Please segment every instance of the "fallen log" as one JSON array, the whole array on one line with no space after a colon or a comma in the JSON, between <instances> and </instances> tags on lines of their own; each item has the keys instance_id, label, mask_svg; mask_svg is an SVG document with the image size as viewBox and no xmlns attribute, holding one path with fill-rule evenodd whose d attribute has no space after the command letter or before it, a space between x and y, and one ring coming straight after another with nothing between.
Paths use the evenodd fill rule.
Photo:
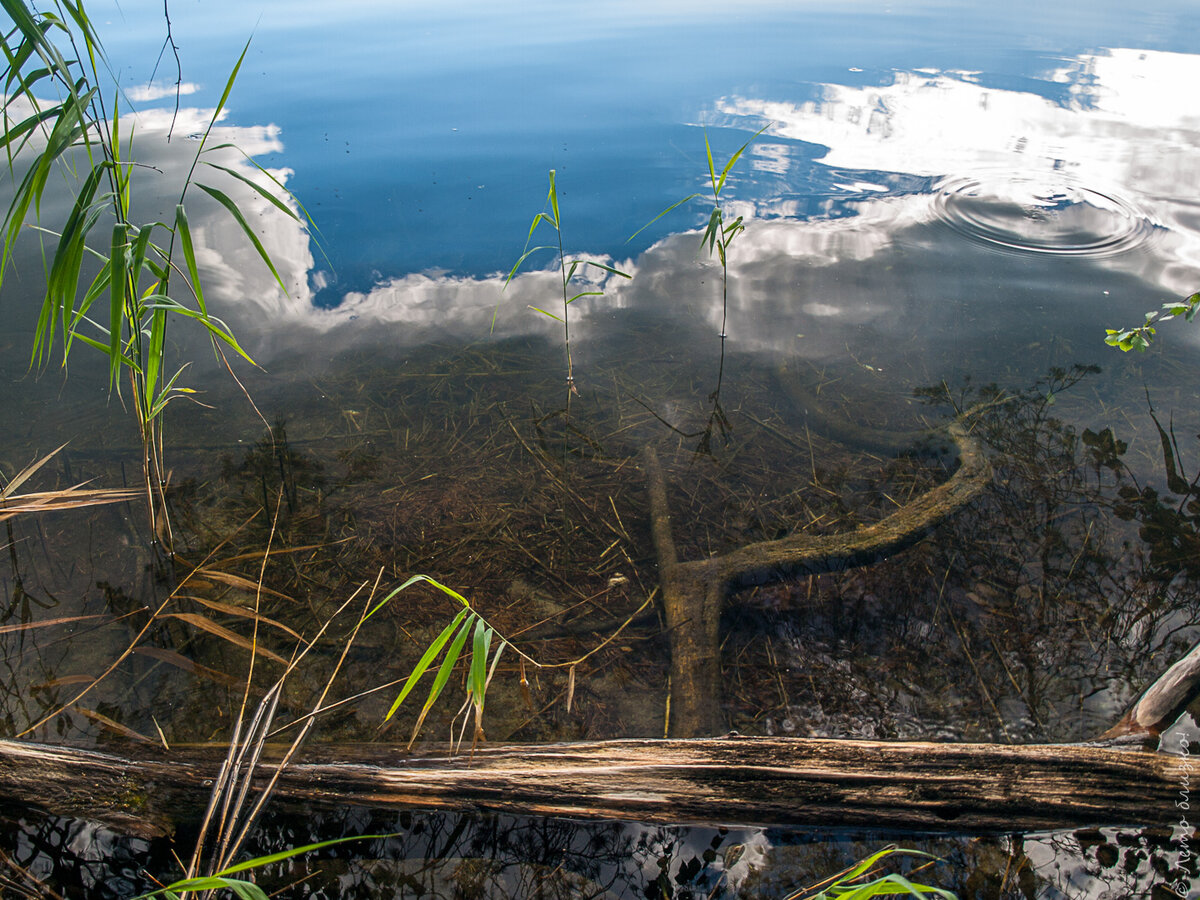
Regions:
<instances>
[{"instance_id":1,"label":"fallen log","mask_svg":"<svg viewBox=\"0 0 1200 900\"><path fill-rule=\"evenodd\" d=\"M415 755L380 745L309 745L306 762L286 766L275 788L274 801L336 806L502 812L557 817L735 825L852 826L963 833L1004 832L1106 825L1165 825L1179 820L1174 802L1189 761L1172 755L1100 746L955 744L735 737L701 740L627 740L566 744L485 746L471 756ZM145 836L161 835L198 821L227 748L215 744L172 749L136 747L136 756L0 740L0 803L100 821L122 831Z\"/></svg>"}]
</instances>

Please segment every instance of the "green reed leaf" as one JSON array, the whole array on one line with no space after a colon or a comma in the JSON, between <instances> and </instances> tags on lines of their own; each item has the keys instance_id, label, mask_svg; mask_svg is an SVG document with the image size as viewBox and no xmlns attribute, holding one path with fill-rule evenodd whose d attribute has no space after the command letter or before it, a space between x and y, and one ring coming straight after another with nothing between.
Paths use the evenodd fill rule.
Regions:
<instances>
[{"instance_id":1,"label":"green reed leaf","mask_svg":"<svg viewBox=\"0 0 1200 900\"><path fill-rule=\"evenodd\" d=\"M462 621L468 613L469 609L465 608L460 610L454 618L428 647L412 671L384 718L385 722L390 720L422 676L442 650Z\"/></svg>"},{"instance_id":2,"label":"green reed leaf","mask_svg":"<svg viewBox=\"0 0 1200 900\"><path fill-rule=\"evenodd\" d=\"M517 261L506 278L503 287L507 287L508 283L513 279L521 266L528 257L537 252L543 250L552 250L556 249L548 245L541 245L526 250Z\"/></svg>"},{"instance_id":3,"label":"green reed leaf","mask_svg":"<svg viewBox=\"0 0 1200 900\"><path fill-rule=\"evenodd\" d=\"M301 221L300 217L281 199L258 183L233 169L219 164L203 161L202 164L209 167L223 172L243 183L294 220Z\"/></svg>"},{"instance_id":4,"label":"green reed leaf","mask_svg":"<svg viewBox=\"0 0 1200 900\"><path fill-rule=\"evenodd\" d=\"M438 671L431 689L419 715L409 742L409 748L415 740L424 721L446 684L463 648L470 627L477 618L476 613L471 613L462 623L454 640L446 654Z\"/></svg>"},{"instance_id":5,"label":"green reed leaf","mask_svg":"<svg viewBox=\"0 0 1200 900\"><path fill-rule=\"evenodd\" d=\"M247 222L239 207L225 194L219 190L204 184L198 184L197 186L218 201L231 215L254 246L260 257L274 276L277 284L286 296L288 292L273 262L257 236Z\"/></svg>"},{"instance_id":6,"label":"green reed leaf","mask_svg":"<svg viewBox=\"0 0 1200 900\"><path fill-rule=\"evenodd\" d=\"M110 390L115 387L122 357L121 350L121 336L126 304L126 290L130 280L126 266L127 258L126 253L127 237L125 225L114 224L112 231L108 281L110 289L109 339L107 353L109 358Z\"/></svg>"},{"instance_id":7,"label":"green reed leaf","mask_svg":"<svg viewBox=\"0 0 1200 900\"><path fill-rule=\"evenodd\" d=\"M191 234L184 205L179 203L176 208L175 232L179 238L192 290L200 310L203 314L207 312Z\"/></svg>"},{"instance_id":8,"label":"green reed leaf","mask_svg":"<svg viewBox=\"0 0 1200 900\"><path fill-rule=\"evenodd\" d=\"M603 291L584 291L576 294L564 302L568 305L581 297L590 296L603 296Z\"/></svg>"},{"instance_id":9,"label":"green reed leaf","mask_svg":"<svg viewBox=\"0 0 1200 900\"><path fill-rule=\"evenodd\" d=\"M564 322L562 318L539 307L530 305L526 308L540 313L552 319L561 323Z\"/></svg>"},{"instance_id":10,"label":"green reed leaf","mask_svg":"<svg viewBox=\"0 0 1200 900\"><path fill-rule=\"evenodd\" d=\"M481 618L477 620L474 635L469 680L470 690L474 696L476 705L482 707L484 697L486 689L486 678L488 658L493 631Z\"/></svg>"}]
</instances>

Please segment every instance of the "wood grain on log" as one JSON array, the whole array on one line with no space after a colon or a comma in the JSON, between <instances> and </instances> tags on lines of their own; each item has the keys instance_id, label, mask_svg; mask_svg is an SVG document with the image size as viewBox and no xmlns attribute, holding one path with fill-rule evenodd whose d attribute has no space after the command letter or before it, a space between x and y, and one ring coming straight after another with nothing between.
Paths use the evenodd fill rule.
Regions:
<instances>
[{"instance_id":1,"label":"wood grain on log","mask_svg":"<svg viewBox=\"0 0 1200 900\"><path fill-rule=\"evenodd\" d=\"M309 746L307 762L286 768L277 786L276 801L306 801L323 808L336 805L468 811L475 810L578 818L737 825L863 826L975 833L1091 826L1168 824L1179 817L1173 802L1186 760L1163 754L1081 745L1014 746L735 737L692 741L631 740L550 745L500 745L483 747L472 756L412 756L378 745ZM136 760L93 751L0 741L0 796L6 804L98 820L132 834L161 834L197 819L226 748L215 746L164 750L138 746Z\"/></svg>"}]
</instances>

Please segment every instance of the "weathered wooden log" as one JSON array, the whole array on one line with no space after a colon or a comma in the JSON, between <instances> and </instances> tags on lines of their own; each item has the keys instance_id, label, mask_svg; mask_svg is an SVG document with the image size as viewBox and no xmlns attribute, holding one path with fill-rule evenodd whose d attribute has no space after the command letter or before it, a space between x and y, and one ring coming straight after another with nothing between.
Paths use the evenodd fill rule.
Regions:
<instances>
[{"instance_id":1,"label":"weathered wooden log","mask_svg":"<svg viewBox=\"0 0 1200 900\"><path fill-rule=\"evenodd\" d=\"M671 704L668 728L671 737L694 737L722 732L719 650L719 617L730 586L763 583L789 576L837 571L880 561L916 543L937 525L972 501L990 482L991 468L981 447L961 421L946 427L945 433L958 449L960 464L949 480L921 495L881 521L847 533L815 535L798 532L779 540L758 542L703 560L679 562L673 539L664 477L654 449L647 448L642 459L648 481L652 531L659 562L659 575L671 654Z\"/></svg>"},{"instance_id":2,"label":"weathered wooden log","mask_svg":"<svg viewBox=\"0 0 1200 900\"><path fill-rule=\"evenodd\" d=\"M861 826L974 833L1108 825L1159 825L1179 819L1174 803L1187 760L1165 754L1082 745L1015 746L731 737L688 741L633 740L549 745L495 745L453 758L445 755L410 756L380 745L310 745L307 762L286 767L275 789L275 802L302 801L325 807L348 805L391 808L484 811L579 818L738 825ZM202 811L226 748L215 746L162 749L138 746L136 759L93 751L0 741L0 800L7 805L99 820L126 832L154 836L194 822Z\"/></svg>"}]
</instances>

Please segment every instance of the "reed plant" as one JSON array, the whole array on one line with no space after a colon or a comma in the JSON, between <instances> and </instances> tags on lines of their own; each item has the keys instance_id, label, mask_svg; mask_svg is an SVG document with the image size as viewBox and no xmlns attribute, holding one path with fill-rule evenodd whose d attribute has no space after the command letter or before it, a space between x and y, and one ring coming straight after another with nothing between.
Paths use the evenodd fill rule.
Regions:
<instances>
[{"instance_id":1,"label":"reed plant","mask_svg":"<svg viewBox=\"0 0 1200 900\"><path fill-rule=\"evenodd\" d=\"M538 306L529 305L530 309L561 323L563 327L566 358L568 396L579 393L575 384L571 345L570 322L570 306L582 297L603 295L603 290L575 290L572 283L578 275L591 266L606 273L628 279L632 276L614 267L589 259L568 259L565 254L555 169L549 170L549 188L543 211L536 214L532 220L523 252L508 274L504 284L506 288L526 261L533 255L545 250L556 252L561 284L561 316ZM554 231L555 244L530 247L535 234L541 225L545 225Z\"/></svg>"},{"instance_id":2,"label":"reed plant","mask_svg":"<svg viewBox=\"0 0 1200 900\"><path fill-rule=\"evenodd\" d=\"M723 378L727 329L729 274L729 253L734 240L745 230L744 217L740 216L730 219L723 195L727 180L742 155L758 136L768 128L769 124L759 129L735 152L718 172L707 133L705 137L707 176L711 192L694 192L666 208L630 237L629 241L674 210L695 200L704 200L711 203L707 221L701 237L701 247L707 247L710 258L715 252L721 267L721 323L720 334L721 346L716 387L708 398L712 406L705 428L699 433L700 441L697 453L710 453L713 430L718 428L724 437L732 428L719 400Z\"/></svg>"},{"instance_id":3,"label":"reed plant","mask_svg":"<svg viewBox=\"0 0 1200 900\"><path fill-rule=\"evenodd\" d=\"M289 216L299 218L285 200L286 190L272 178L277 193L205 156L228 145L210 146L211 131L227 102L249 45L236 60L206 128L199 136L170 221L136 222L133 213L140 180L153 171L136 160L127 107L83 0L55 0L51 8L40 10L24 0L0 0L13 25L3 36L4 70L3 147L14 194L1 224L5 247L0 255L0 286L13 263L14 249L24 232L33 231L43 241L45 287L36 325L30 366L42 367L57 349L64 369L76 344L87 345L107 358L108 389L120 395L125 381L141 440L145 498L154 545L170 553L172 540L167 501L167 470L164 460L164 410L173 400L195 393L180 379L188 363L174 367L168 359L167 333L170 322L190 320L206 331L216 357L228 368L227 350L253 363L228 326L208 309L185 205L194 185L227 211L286 293L277 269L237 203L218 187L196 181L199 171L220 172L240 180ZM59 222L43 222L42 209L49 185L67 184L73 195L69 213Z\"/></svg>"},{"instance_id":4,"label":"reed plant","mask_svg":"<svg viewBox=\"0 0 1200 900\"><path fill-rule=\"evenodd\" d=\"M894 855L905 855L926 858L930 861L919 868L939 860L929 854L891 844L857 862L831 877L788 895L784 900L863 900L884 896L899 896L921 898L939 898L943 900L957 900L957 896L951 891L913 881L897 873L880 874L879 867L884 860Z\"/></svg>"}]
</instances>

